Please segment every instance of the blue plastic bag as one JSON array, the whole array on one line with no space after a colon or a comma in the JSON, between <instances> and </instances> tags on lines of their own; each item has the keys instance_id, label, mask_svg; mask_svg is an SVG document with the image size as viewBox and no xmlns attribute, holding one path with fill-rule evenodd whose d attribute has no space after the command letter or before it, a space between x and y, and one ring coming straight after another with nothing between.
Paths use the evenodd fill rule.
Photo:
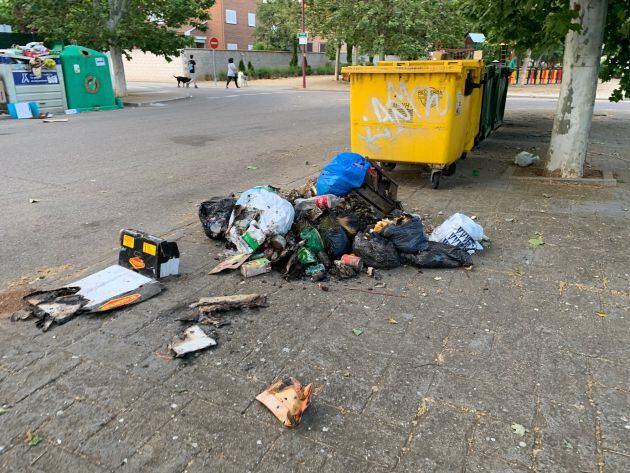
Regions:
<instances>
[{"instance_id":1,"label":"blue plastic bag","mask_svg":"<svg viewBox=\"0 0 630 473\"><path fill-rule=\"evenodd\" d=\"M366 172L371 166L370 162L362 156L356 153L348 152L344 152L337 155L322 171L317 181L316 187L318 195L331 194L339 196L345 196L353 190L362 186L364 181Z\"/></svg>"}]
</instances>

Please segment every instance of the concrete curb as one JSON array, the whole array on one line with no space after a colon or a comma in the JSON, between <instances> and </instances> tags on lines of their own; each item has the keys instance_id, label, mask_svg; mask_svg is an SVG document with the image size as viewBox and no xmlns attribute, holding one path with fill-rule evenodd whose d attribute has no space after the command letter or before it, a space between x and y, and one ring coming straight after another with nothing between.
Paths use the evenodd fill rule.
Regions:
<instances>
[{"instance_id":1,"label":"concrete curb","mask_svg":"<svg viewBox=\"0 0 630 473\"><path fill-rule=\"evenodd\" d=\"M590 185L602 187L613 187L617 186L617 181L613 176L612 169L602 166L601 170L604 178L561 178L538 176L515 176L514 174L517 169L517 166L509 166L503 174L501 178L509 180L515 180L533 183L546 183L551 184L560 183L576 185Z\"/></svg>"},{"instance_id":2,"label":"concrete curb","mask_svg":"<svg viewBox=\"0 0 630 473\"><path fill-rule=\"evenodd\" d=\"M142 107L151 106L155 104L159 104L170 103L184 100L188 100L194 97L191 95L187 95L187 96L163 99L144 102L127 102L123 101L123 105L126 107Z\"/></svg>"}]
</instances>

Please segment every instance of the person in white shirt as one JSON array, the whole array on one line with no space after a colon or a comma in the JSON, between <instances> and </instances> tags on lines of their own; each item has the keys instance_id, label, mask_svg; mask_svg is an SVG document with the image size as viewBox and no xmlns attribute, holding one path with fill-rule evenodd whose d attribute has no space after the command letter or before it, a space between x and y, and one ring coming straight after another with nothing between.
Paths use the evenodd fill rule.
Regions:
<instances>
[{"instance_id":1,"label":"person in white shirt","mask_svg":"<svg viewBox=\"0 0 630 473\"><path fill-rule=\"evenodd\" d=\"M238 84L237 78L238 76L238 71L233 59L234 58L229 58L228 62L227 79L226 88L229 88L229 83L233 80L237 88L240 88Z\"/></svg>"}]
</instances>

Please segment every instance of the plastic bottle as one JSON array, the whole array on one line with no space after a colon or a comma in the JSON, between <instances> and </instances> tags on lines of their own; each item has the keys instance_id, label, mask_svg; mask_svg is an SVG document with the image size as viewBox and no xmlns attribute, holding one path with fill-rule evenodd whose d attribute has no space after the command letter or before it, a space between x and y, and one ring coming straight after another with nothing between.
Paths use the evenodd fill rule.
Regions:
<instances>
[{"instance_id":1,"label":"plastic bottle","mask_svg":"<svg viewBox=\"0 0 630 473\"><path fill-rule=\"evenodd\" d=\"M335 207L344 201L344 199L335 195L331 194L326 194L304 199L295 199L294 204L294 208L299 211L312 209L317 208L324 209L331 208Z\"/></svg>"}]
</instances>

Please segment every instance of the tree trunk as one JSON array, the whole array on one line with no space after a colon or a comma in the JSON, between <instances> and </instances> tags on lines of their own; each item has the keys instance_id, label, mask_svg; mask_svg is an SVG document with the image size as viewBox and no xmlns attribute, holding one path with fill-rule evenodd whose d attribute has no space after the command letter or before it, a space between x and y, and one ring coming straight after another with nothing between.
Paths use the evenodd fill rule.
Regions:
<instances>
[{"instance_id":1,"label":"tree trunk","mask_svg":"<svg viewBox=\"0 0 630 473\"><path fill-rule=\"evenodd\" d=\"M527 80L526 76L531 58L531 54L532 52L530 48L528 48L526 52L524 60L521 67L521 71L517 83L521 85L525 85Z\"/></svg>"},{"instance_id":2,"label":"tree trunk","mask_svg":"<svg viewBox=\"0 0 630 473\"><path fill-rule=\"evenodd\" d=\"M572 6L580 15L573 21L581 23L580 31L569 31L565 40L562 83L556 111L546 167L549 174L567 178L582 177L596 93L607 6L607 0L572 0Z\"/></svg>"},{"instance_id":3,"label":"tree trunk","mask_svg":"<svg viewBox=\"0 0 630 473\"><path fill-rule=\"evenodd\" d=\"M115 95L118 97L123 97L127 96L127 87L125 75L124 68L122 53L122 49L113 45L110 49L111 58L114 75L114 83Z\"/></svg>"},{"instance_id":4,"label":"tree trunk","mask_svg":"<svg viewBox=\"0 0 630 473\"><path fill-rule=\"evenodd\" d=\"M339 79L340 59L340 57L341 43L338 43L336 48L335 67L335 80L338 81Z\"/></svg>"}]
</instances>

